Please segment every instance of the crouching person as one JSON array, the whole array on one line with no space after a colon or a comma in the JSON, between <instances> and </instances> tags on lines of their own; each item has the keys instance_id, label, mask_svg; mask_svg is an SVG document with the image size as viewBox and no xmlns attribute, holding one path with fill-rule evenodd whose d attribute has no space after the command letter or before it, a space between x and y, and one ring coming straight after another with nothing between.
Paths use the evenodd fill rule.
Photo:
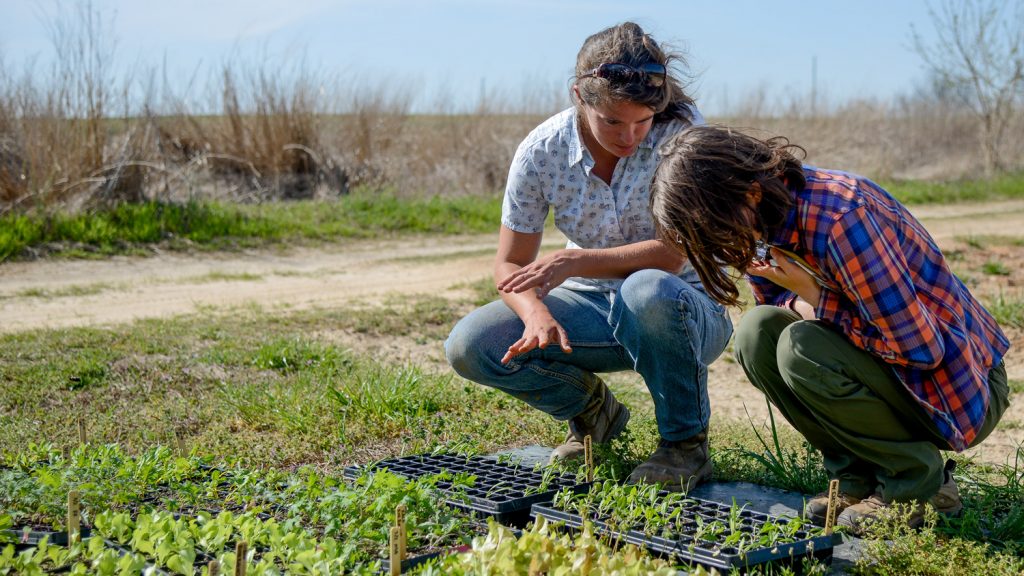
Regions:
<instances>
[{"instance_id":1,"label":"crouching person","mask_svg":"<svg viewBox=\"0 0 1024 576\"><path fill-rule=\"evenodd\" d=\"M696 275L676 250L656 239L648 204L659 144L702 118L672 72L672 57L636 24L625 23L589 36L579 53L572 95L575 106L547 120L528 135L516 152L507 182L494 274L502 298L472 312L455 326L444 347L454 371L467 379L502 390L567 424L566 440L552 452L552 461L581 457L586 435L599 444L610 442L625 429L631 413L618 401L597 373L631 370L642 376L652 396L661 442L649 459L632 471L630 482L662 483L668 489L683 490L709 478L712 472L706 431L710 415L707 391L707 366L725 349L733 330L726 308L708 298ZM548 212L553 212L555 225L569 240L567 248L540 256L542 237Z\"/></svg>"},{"instance_id":2,"label":"crouching person","mask_svg":"<svg viewBox=\"0 0 1024 576\"><path fill-rule=\"evenodd\" d=\"M961 451L986 439L1008 404L1007 375L1002 360L1010 344L992 317L954 274L931 236L901 203L872 181L853 174L801 165L802 150L781 137L763 141L726 128L705 126L688 129L666 144L652 194L652 209L661 238L676 245L697 270L708 293L723 305L737 305L739 291L722 264L747 274L757 306L745 314L737 328L734 352L749 379L808 441L822 453L829 477L838 479L841 493L838 522L857 534L892 503L911 502L910 525L920 525L927 502L940 513L955 514L963 508L950 465L944 465L940 450ZM824 521L828 495L822 494L806 502L804 517L819 524Z\"/></svg>"}]
</instances>

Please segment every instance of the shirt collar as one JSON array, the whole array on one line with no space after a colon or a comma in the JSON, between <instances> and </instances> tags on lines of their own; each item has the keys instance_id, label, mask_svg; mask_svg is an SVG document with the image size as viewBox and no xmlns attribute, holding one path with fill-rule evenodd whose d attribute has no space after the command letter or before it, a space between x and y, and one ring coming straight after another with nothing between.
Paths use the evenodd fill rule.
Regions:
<instances>
[{"instance_id":1,"label":"shirt collar","mask_svg":"<svg viewBox=\"0 0 1024 576\"><path fill-rule=\"evenodd\" d=\"M571 116L570 128L567 140L568 142L568 158L571 165L579 164L584 160L585 152L585 147L582 141L582 136L580 130L580 124L579 113L573 108ZM594 164L591 158L589 164ZM589 158L589 153L585 155Z\"/></svg>"}]
</instances>

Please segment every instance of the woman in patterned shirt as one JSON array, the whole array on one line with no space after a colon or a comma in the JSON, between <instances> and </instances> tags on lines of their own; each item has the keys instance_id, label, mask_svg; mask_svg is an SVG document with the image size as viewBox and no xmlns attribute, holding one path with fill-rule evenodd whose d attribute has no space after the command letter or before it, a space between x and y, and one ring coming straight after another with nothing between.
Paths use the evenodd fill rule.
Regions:
<instances>
[{"instance_id":1,"label":"woman in patterned shirt","mask_svg":"<svg viewBox=\"0 0 1024 576\"><path fill-rule=\"evenodd\" d=\"M636 24L627 22L588 37L578 55L571 94L575 105L536 127L517 148L507 181L494 274L502 298L471 313L456 325L445 345L448 361L462 377L502 390L569 425L566 440L551 453L552 461L582 456L584 438L589 434L595 443L607 443L622 432L631 414L595 373L630 370L640 373L652 395L661 442L651 458L634 471L629 481L660 482L679 491L711 476L706 429L708 424L707 367L724 349L733 331L726 309L707 297L695 273L676 251L657 240L649 208L650 185L657 164L659 143L702 119L670 67L677 57L666 52ZM566 248L540 256L541 240L550 210L556 227L569 239Z\"/></svg>"},{"instance_id":2,"label":"woman in patterned shirt","mask_svg":"<svg viewBox=\"0 0 1024 576\"><path fill-rule=\"evenodd\" d=\"M859 533L893 503L908 503L909 524L921 524L927 502L942 513L955 514L962 508L951 461L944 466L940 450L962 450L985 439L1007 407L1008 388L1003 358L1010 344L994 320L952 272L931 236L901 203L872 181L852 174L803 166L795 154L804 152L781 137L763 141L726 128L702 126L687 130L665 146L652 193L652 209L661 237L677 245L695 267L712 297L726 306L739 304L735 280L720 267L725 264L747 274L757 306L745 314L736 332L735 353L750 380L809 442L822 452L828 475L840 481L839 523ZM803 514L813 522L823 523L828 501L824 493L808 500Z\"/></svg>"}]
</instances>

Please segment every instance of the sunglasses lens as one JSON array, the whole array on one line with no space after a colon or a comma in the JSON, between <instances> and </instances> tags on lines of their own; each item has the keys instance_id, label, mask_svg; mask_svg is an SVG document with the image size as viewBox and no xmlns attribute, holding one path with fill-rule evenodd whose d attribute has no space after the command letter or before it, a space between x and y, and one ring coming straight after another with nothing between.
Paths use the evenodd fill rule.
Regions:
<instances>
[{"instance_id":1,"label":"sunglasses lens","mask_svg":"<svg viewBox=\"0 0 1024 576\"><path fill-rule=\"evenodd\" d=\"M626 84L634 82L637 76L637 70L623 64L603 64L599 69L598 76L606 79L615 84Z\"/></svg>"},{"instance_id":2,"label":"sunglasses lens","mask_svg":"<svg viewBox=\"0 0 1024 576\"><path fill-rule=\"evenodd\" d=\"M662 64L649 63L637 68L619 63L606 63L600 65L595 71L594 75L605 79L614 84L634 84L643 83L651 87L659 87L665 84L666 70Z\"/></svg>"},{"instance_id":3,"label":"sunglasses lens","mask_svg":"<svg viewBox=\"0 0 1024 576\"><path fill-rule=\"evenodd\" d=\"M666 79L667 71L664 65L656 63L648 63L641 66L641 70L647 75L647 85L654 87L659 87L664 85Z\"/></svg>"}]
</instances>

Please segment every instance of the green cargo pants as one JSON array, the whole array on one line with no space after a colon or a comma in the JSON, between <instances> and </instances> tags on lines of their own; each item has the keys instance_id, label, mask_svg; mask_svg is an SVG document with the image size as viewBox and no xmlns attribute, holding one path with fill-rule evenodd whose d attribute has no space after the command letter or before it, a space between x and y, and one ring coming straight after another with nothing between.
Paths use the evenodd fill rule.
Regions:
<instances>
[{"instance_id":1,"label":"green cargo pants","mask_svg":"<svg viewBox=\"0 0 1024 576\"><path fill-rule=\"evenodd\" d=\"M941 450L949 447L923 409L884 361L858 348L837 331L818 321L804 321L792 310L771 306L758 306L744 314L737 329L735 343L736 357L749 379L814 447L821 451L830 477L840 479L840 490L861 499L877 491L885 501L926 500L937 492L944 480ZM988 375L991 394L986 421L971 446L985 439L998 422L1008 404L1009 392L1004 364L1000 363Z\"/></svg>"}]
</instances>

